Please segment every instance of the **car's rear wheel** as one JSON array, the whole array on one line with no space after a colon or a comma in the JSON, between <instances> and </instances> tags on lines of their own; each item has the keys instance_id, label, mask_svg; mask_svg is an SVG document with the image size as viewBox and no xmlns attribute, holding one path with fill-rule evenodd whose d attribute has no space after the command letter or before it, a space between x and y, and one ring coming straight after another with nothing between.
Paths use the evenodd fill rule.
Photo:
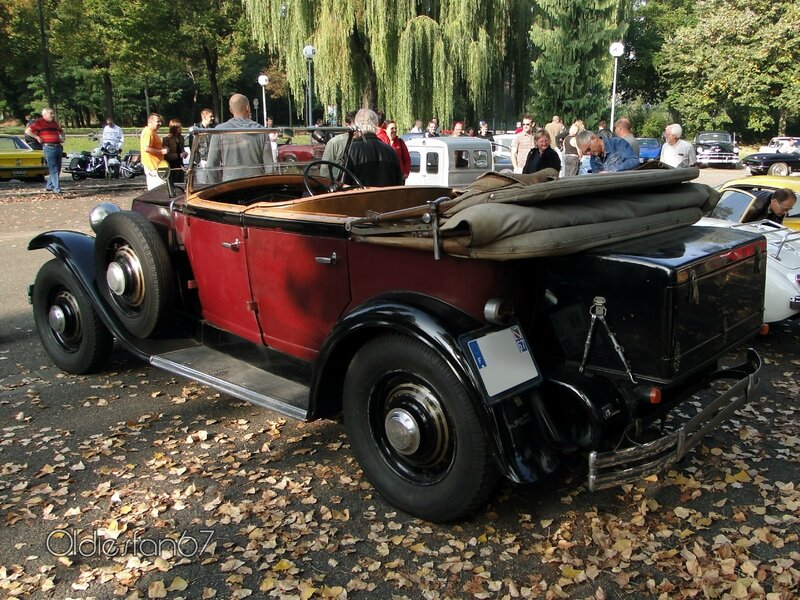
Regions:
<instances>
[{"instance_id":1,"label":"car's rear wheel","mask_svg":"<svg viewBox=\"0 0 800 600\"><path fill-rule=\"evenodd\" d=\"M781 176L786 176L790 174L790 169L787 163L783 162L778 162L771 165L768 170L768 175Z\"/></svg>"},{"instance_id":2,"label":"car's rear wheel","mask_svg":"<svg viewBox=\"0 0 800 600\"><path fill-rule=\"evenodd\" d=\"M95 243L95 260L98 285L101 292L128 331L139 338L150 337L169 310L173 301L175 285L167 251L154 226L140 214L132 211L121 211L107 216L100 225Z\"/></svg>"},{"instance_id":3,"label":"car's rear wheel","mask_svg":"<svg viewBox=\"0 0 800 600\"><path fill-rule=\"evenodd\" d=\"M359 350L350 365L345 379L343 409L345 426L352 449L367 478L389 502L408 513L436 523L464 518L485 503L497 480L497 471L490 454L480 418L465 389L442 357L425 344L405 336L386 335L369 342Z\"/></svg>"},{"instance_id":4,"label":"car's rear wheel","mask_svg":"<svg viewBox=\"0 0 800 600\"><path fill-rule=\"evenodd\" d=\"M43 265L36 277L33 290L32 299L35 327L44 348L55 364L64 371L75 374L89 373L99 370L108 358L113 345L113 337L99 318L89 298L59 259L53 259Z\"/></svg>"}]
</instances>

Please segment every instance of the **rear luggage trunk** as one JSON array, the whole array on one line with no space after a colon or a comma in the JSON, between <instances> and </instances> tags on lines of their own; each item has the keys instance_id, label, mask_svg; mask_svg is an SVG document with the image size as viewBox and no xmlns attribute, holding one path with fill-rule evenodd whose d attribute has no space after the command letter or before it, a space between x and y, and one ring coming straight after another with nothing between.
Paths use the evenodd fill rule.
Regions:
<instances>
[{"instance_id":1,"label":"rear luggage trunk","mask_svg":"<svg viewBox=\"0 0 800 600\"><path fill-rule=\"evenodd\" d=\"M568 257L548 259L548 289L555 304L547 313L554 339L540 344L540 350L552 357L585 367L585 371L663 383L680 380L715 362L720 355L758 331L763 322L763 299L766 268L766 243L763 237L729 229L698 227L688 227L607 246L602 249ZM601 306L608 329L598 318L590 336L592 306ZM615 349L614 338L621 348Z\"/></svg>"}]
</instances>

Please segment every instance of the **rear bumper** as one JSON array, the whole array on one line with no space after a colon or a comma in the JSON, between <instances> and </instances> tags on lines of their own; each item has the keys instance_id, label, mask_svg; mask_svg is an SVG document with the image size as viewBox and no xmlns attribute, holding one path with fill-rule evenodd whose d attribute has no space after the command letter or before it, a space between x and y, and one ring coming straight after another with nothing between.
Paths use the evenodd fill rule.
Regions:
<instances>
[{"instance_id":1,"label":"rear bumper","mask_svg":"<svg viewBox=\"0 0 800 600\"><path fill-rule=\"evenodd\" d=\"M708 382L733 378L737 380L728 390L709 403L704 409L681 427L649 443L610 452L591 452L589 456L588 486L590 491L603 489L638 480L649 475L661 472L679 461L722 421L727 419L737 410L752 400L758 385L762 361L756 350L748 349L747 359L744 363L716 372Z\"/></svg>"}]
</instances>

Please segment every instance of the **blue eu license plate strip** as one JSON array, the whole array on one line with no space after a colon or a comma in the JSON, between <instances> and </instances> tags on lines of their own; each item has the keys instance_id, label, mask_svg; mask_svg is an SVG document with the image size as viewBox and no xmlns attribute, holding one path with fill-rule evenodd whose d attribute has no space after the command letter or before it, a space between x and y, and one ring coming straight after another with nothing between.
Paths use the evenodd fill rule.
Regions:
<instances>
[{"instance_id":1,"label":"blue eu license plate strip","mask_svg":"<svg viewBox=\"0 0 800 600\"><path fill-rule=\"evenodd\" d=\"M489 400L497 400L523 388L537 383L541 380L541 376L524 335L519 326L513 326L506 329L491 332L464 340L466 348L483 385L485 393Z\"/></svg>"}]
</instances>

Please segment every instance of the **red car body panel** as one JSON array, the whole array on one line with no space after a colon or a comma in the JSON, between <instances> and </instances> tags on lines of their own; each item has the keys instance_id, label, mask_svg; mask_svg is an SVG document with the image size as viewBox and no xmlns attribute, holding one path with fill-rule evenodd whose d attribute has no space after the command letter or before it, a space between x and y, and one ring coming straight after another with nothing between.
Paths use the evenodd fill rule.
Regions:
<instances>
[{"instance_id":1,"label":"red car body panel","mask_svg":"<svg viewBox=\"0 0 800 600\"><path fill-rule=\"evenodd\" d=\"M184 241L193 270L202 309L203 318L215 325L253 342L260 343L261 333L254 309L249 283L247 248L244 231L241 226L212 221L190 216L184 231ZM226 247L222 244L235 244L239 241L237 249Z\"/></svg>"},{"instance_id":2,"label":"red car body panel","mask_svg":"<svg viewBox=\"0 0 800 600\"><path fill-rule=\"evenodd\" d=\"M268 228L249 227L247 233L249 271L253 297L258 307L258 318L263 331L263 343L278 350L308 361L314 360L328 333L339 319L350 301L347 243L344 239L314 236Z\"/></svg>"}]
</instances>

